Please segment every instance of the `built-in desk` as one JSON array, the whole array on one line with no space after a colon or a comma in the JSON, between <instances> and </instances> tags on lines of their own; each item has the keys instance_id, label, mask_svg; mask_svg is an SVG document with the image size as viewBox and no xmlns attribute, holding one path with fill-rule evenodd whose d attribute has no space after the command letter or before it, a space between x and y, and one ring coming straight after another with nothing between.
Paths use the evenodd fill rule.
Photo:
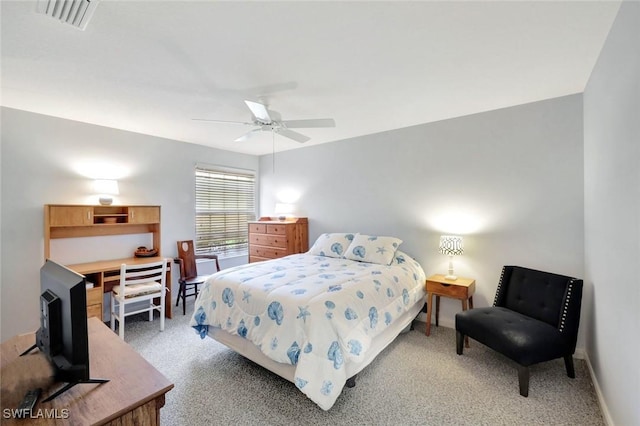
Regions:
<instances>
[{"instance_id":1,"label":"built-in desk","mask_svg":"<svg viewBox=\"0 0 640 426\"><path fill-rule=\"evenodd\" d=\"M109 379L109 382L101 384L78 384L49 402L39 402L58 389L59 383L51 389L45 389L40 400L28 419L14 419L10 410L16 408L26 391L32 387L37 379L35 369L30 367L42 362L42 354L35 351L23 357L19 357L20 353L32 346L35 340L34 333L16 336L1 344L0 364L2 373L2 386L0 390L0 405L2 409L2 425L57 425L61 424L80 425L158 425L160 421L160 409L165 405L165 394L175 386L133 349L96 318L90 318L88 322L90 369L90 377Z\"/></svg>"},{"instance_id":2,"label":"built-in desk","mask_svg":"<svg viewBox=\"0 0 640 426\"><path fill-rule=\"evenodd\" d=\"M88 282L94 283L94 287L87 290L87 307L88 317L99 317L102 321L103 303L103 294L110 292L114 285L118 285L120 280L120 268L122 263L131 264L141 264L161 261L162 257L132 257L130 258L98 261L78 264L66 265L69 268L85 276ZM168 292L165 302L165 316L172 319L171 274L171 259L167 259L166 285Z\"/></svg>"}]
</instances>

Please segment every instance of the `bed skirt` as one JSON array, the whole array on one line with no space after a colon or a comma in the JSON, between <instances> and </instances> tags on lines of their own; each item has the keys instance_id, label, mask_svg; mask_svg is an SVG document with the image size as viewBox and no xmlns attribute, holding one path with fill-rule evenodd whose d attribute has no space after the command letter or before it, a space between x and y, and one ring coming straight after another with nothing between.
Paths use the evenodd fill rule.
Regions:
<instances>
[{"instance_id":1,"label":"bed skirt","mask_svg":"<svg viewBox=\"0 0 640 426\"><path fill-rule=\"evenodd\" d=\"M261 350L248 340L237 335L233 335L219 328L213 327L209 327L208 335L243 356L289 381L294 383L295 366L274 361L262 353ZM408 328L420 312L425 303L422 299L408 310L381 333L372 340L370 347L362 361L358 362L347 362L345 366L347 375L349 378L353 377L373 361L377 355L393 341L404 329Z\"/></svg>"}]
</instances>

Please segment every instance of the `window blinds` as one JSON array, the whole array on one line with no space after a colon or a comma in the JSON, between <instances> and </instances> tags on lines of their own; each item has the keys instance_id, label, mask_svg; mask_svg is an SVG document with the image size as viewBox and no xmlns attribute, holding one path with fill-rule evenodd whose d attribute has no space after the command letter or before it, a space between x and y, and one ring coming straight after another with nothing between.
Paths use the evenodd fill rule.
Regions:
<instances>
[{"instance_id":1,"label":"window blinds","mask_svg":"<svg viewBox=\"0 0 640 426\"><path fill-rule=\"evenodd\" d=\"M248 246L248 221L255 220L255 175L249 172L208 169L198 165L195 172L196 202L196 253L200 254L213 253L226 255L247 254Z\"/></svg>"}]
</instances>

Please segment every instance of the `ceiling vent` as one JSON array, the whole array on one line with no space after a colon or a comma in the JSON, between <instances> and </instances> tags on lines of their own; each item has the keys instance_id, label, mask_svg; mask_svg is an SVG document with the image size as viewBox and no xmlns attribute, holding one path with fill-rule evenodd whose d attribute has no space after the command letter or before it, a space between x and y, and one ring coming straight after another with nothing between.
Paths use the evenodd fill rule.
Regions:
<instances>
[{"instance_id":1,"label":"ceiling vent","mask_svg":"<svg viewBox=\"0 0 640 426\"><path fill-rule=\"evenodd\" d=\"M64 23L69 24L81 30L85 29L97 6L99 0L38 0L37 5L37 12L47 15Z\"/></svg>"}]
</instances>

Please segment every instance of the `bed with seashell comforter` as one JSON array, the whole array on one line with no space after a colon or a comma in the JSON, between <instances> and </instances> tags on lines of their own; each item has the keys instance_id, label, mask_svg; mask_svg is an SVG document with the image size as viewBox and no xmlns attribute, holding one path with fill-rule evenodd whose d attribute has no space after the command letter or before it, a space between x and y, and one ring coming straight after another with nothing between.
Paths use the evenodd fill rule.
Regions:
<instances>
[{"instance_id":1,"label":"bed with seashell comforter","mask_svg":"<svg viewBox=\"0 0 640 426\"><path fill-rule=\"evenodd\" d=\"M331 408L347 383L352 384L354 376L370 363L402 330L407 328L422 309L425 293L425 275L421 265L397 248L402 240L390 237L380 237L358 234L322 234L307 253L225 269L211 276L203 286L198 296L190 325L204 338L210 336L257 363L290 381L302 392L324 410Z\"/></svg>"}]
</instances>

